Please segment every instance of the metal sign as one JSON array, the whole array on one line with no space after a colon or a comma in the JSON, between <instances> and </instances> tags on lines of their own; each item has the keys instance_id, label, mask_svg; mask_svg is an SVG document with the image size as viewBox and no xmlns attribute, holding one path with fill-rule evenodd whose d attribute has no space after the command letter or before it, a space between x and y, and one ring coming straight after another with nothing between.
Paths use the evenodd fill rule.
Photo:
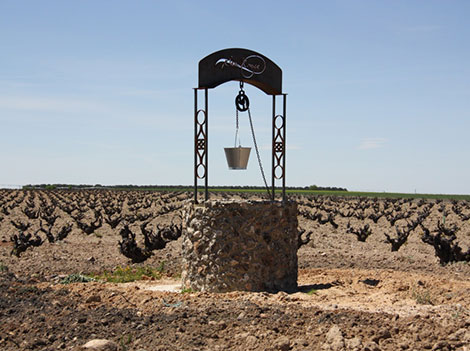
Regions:
<instances>
[{"instance_id":1,"label":"metal sign","mask_svg":"<svg viewBox=\"0 0 470 351\"><path fill-rule=\"evenodd\" d=\"M230 81L242 81L253 85L270 95L282 95L282 70L272 61L268 58L256 52L246 49L232 48L218 51L213 53L202 59L199 63L199 88L214 88L221 84Z\"/></svg>"}]
</instances>

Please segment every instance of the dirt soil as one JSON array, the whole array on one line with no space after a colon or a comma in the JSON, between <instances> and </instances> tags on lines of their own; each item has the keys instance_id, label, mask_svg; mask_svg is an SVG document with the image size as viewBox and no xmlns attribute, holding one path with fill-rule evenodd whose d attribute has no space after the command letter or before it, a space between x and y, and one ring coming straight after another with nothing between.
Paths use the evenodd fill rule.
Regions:
<instances>
[{"instance_id":1,"label":"dirt soil","mask_svg":"<svg viewBox=\"0 0 470 351\"><path fill-rule=\"evenodd\" d=\"M314 232L313 240L299 250L299 291L292 294L281 292L276 294L240 292L214 294L206 293L157 291L166 285L170 288L178 284L181 240L170 243L164 250L158 251L142 265L157 267L165 261L165 278L161 280L147 280L122 284L96 282L64 284L59 283L67 274L99 272L130 264L129 260L119 253L118 242L120 238L114 231L103 225L98 235L87 235L75 229L65 240L29 249L18 258L11 255L10 233L5 226L0 229L0 350L82 350L82 345L93 339L107 339L115 342L120 350L350 350L470 350L470 264L458 263L441 266L431 246L422 243L418 235L411 235L407 243L397 252L391 252L389 244L385 243L383 233L390 229L387 223L379 221L366 242L359 242L354 235L345 233L346 221L338 218L339 229L298 218L300 225Z\"/></svg>"}]
</instances>

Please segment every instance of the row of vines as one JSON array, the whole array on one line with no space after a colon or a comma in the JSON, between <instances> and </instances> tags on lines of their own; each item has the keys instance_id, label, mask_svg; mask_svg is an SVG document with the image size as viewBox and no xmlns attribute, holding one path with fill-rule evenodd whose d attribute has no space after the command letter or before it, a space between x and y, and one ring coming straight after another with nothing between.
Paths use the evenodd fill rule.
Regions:
<instances>
[{"instance_id":1,"label":"row of vines","mask_svg":"<svg viewBox=\"0 0 470 351\"><path fill-rule=\"evenodd\" d=\"M101 227L120 235L121 239L118 243L122 254L129 258L134 262L143 262L152 255L152 251L164 248L168 242L178 239L181 235L181 219L180 214L183 203L189 197L189 193L179 192L162 193L134 191L82 190L75 191L59 190L50 191L34 190L23 191L2 189L0 193L0 226L2 234L8 233L9 239L12 243L11 255L19 256L28 249L40 246L45 242L54 243L64 240L72 233L83 235L89 235L96 234ZM131 226L140 228L140 233L136 233L131 230ZM143 240L136 240L136 234L142 235ZM161 225L161 219L166 219L167 225Z\"/></svg>"},{"instance_id":2,"label":"row of vines","mask_svg":"<svg viewBox=\"0 0 470 351\"><path fill-rule=\"evenodd\" d=\"M451 262L470 261L470 249L468 244L470 240L470 202L461 200L440 200L392 199L332 197L312 197L300 196L295 199L299 205L299 215L301 226L299 241L300 246L307 244L315 233L302 228L302 223L314 223L318 226L329 226L333 229L344 231L344 234L353 235L361 242L366 242L367 238L375 233L383 235L383 240L389 244L392 252L398 251L408 240L411 235L417 235L426 244L432 245L438 258L443 265ZM341 229L340 223L345 223Z\"/></svg>"},{"instance_id":3,"label":"row of vines","mask_svg":"<svg viewBox=\"0 0 470 351\"><path fill-rule=\"evenodd\" d=\"M1 189L0 194L0 233L12 243L11 254L19 257L28 249L40 246L47 241L52 244L62 241L72 233L79 235L93 235L102 228L121 237L118 243L121 253L134 262L143 262L151 256L153 251L165 248L168 242L176 240L182 235L182 223L181 212L184 202L192 198L192 194L188 192L165 192L98 190L13 190ZM310 242L315 235L314 227L327 226L346 235L353 235L363 243L372 235L383 235L383 239L394 253L398 251L412 235L418 236L424 244L432 245L441 264L462 261L470 261L470 202L462 200L384 199L358 197L312 196L299 195L290 197L299 204L299 247ZM237 194L221 193L213 196L229 199L234 197L247 199L254 196L246 193Z\"/></svg>"}]
</instances>

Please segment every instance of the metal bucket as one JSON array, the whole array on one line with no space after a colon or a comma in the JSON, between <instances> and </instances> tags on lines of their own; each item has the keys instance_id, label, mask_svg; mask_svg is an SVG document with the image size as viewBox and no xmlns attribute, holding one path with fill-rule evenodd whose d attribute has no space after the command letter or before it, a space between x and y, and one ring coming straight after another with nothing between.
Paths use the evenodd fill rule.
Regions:
<instances>
[{"instance_id":1,"label":"metal bucket","mask_svg":"<svg viewBox=\"0 0 470 351\"><path fill-rule=\"evenodd\" d=\"M224 148L227 161L229 169L236 170L242 170L247 168L247 164L248 162L251 149L250 147L243 147L239 146L239 147Z\"/></svg>"}]
</instances>

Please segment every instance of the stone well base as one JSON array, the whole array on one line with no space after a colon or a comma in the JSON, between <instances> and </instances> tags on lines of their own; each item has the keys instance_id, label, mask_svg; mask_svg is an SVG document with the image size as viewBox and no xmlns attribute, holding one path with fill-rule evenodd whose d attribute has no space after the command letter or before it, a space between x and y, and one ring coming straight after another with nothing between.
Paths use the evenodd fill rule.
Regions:
<instances>
[{"instance_id":1,"label":"stone well base","mask_svg":"<svg viewBox=\"0 0 470 351\"><path fill-rule=\"evenodd\" d=\"M198 291L223 292L238 290L251 291L266 291L270 292L283 291L291 292L297 290L297 259L298 237L297 204L292 202L284 204L280 203L243 201L217 201L213 200L198 205L187 204L184 212L182 253L183 257L182 277L183 287Z\"/></svg>"}]
</instances>

